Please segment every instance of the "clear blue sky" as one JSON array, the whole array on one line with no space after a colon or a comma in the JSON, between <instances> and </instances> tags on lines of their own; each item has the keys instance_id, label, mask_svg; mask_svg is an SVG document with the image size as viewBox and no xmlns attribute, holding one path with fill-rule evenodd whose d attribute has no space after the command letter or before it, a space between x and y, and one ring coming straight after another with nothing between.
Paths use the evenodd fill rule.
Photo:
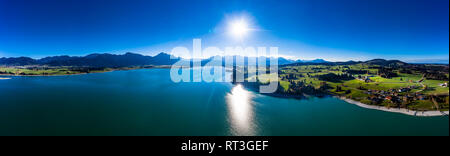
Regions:
<instances>
[{"instance_id":1,"label":"clear blue sky","mask_svg":"<svg viewBox=\"0 0 450 156\"><path fill-rule=\"evenodd\" d=\"M221 29L229 19L244 16L250 21L251 26L259 30L250 34L246 41L255 45L278 46L282 55L305 59L322 58L328 60L363 60L375 58L398 59L411 62L448 60L449 52L449 0L443 0L291 0L255 0L251 1L235 0L134 0L127 1L116 0L0 0L0 57L27 56L36 58L52 55L83 55L91 53L123 53L128 51L151 55L168 50L178 45L189 45L193 38L201 38L205 45L213 45L219 42L223 45L233 45L230 41L221 37Z\"/></svg>"}]
</instances>

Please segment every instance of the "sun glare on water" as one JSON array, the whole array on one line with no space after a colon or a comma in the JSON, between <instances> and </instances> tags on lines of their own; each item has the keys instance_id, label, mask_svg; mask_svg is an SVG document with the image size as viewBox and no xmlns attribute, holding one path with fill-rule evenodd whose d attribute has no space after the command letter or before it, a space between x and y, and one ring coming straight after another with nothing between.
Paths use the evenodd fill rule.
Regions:
<instances>
[{"instance_id":1,"label":"sun glare on water","mask_svg":"<svg viewBox=\"0 0 450 156\"><path fill-rule=\"evenodd\" d=\"M254 123L253 105L251 100L253 96L251 92L244 89L242 85L236 85L227 96L227 100L229 119L230 124L233 135L255 135L254 128Z\"/></svg>"}]
</instances>

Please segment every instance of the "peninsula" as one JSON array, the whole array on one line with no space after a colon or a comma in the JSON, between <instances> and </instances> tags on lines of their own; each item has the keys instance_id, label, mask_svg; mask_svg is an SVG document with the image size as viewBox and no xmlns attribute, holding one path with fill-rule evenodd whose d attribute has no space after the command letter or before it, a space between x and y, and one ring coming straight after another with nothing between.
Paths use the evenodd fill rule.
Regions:
<instances>
[{"instance_id":1,"label":"peninsula","mask_svg":"<svg viewBox=\"0 0 450 156\"><path fill-rule=\"evenodd\" d=\"M280 97L297 98L301 98L307 96L335 96L357 105L367 108L383 110L395 112L403 112L404 114L429 116L448 115L449 105L449 68L448 64L410 64L395 60L390 60L377 59L361 62L356 62L352 61L346 62L304 63L296 63L279 66L278 78L268 74L259 76L257 82L244 82L243 84L250 88L255 88L274 80L278 80L278 90L271 95ZM251 77L247 79L254 79L258 77ZM424 114L424 110L429 112Z\"/></svg>"}]
</instances>

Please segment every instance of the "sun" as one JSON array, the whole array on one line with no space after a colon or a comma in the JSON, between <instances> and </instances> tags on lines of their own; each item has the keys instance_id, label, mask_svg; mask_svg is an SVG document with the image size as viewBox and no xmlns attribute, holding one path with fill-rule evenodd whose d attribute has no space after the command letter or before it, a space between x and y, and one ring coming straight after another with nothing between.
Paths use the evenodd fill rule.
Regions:
<instances>
[{"instance_id":1,"label":"sun","mask_svg":"<svg viewBox=\"0 0 450 156\"><path fill-rule=\"evenodd\" d=\"M237 38L241 38L247 35L250 29L249 29L247 21L243 19L238 19L240 20L237 20L230 22L229 27L229 31L230 35Z\"/></svg>"}]
</instances>

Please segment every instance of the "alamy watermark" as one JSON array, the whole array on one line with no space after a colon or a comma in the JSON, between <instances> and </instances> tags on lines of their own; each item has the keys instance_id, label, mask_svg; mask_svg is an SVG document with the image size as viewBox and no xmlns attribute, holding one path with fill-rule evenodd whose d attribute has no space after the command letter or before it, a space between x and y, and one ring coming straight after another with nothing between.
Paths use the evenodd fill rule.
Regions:
<instances>
[{"instance_id":1,"label":"alamy watermark","mask_svg":"<svg viewBox=\"0 0 450 156\"><path fill-rule=\"evenodd\" d=\"M172 59L178 59L173 56L180 56L184 58L180 60L171 66L170 76L173 82L233 82L238 83L249 82L260 83L259 88L259 93L274 93L278 88L278 47L227 47L223 50L217 47L208 47L203 50L201 43L201 39L193 39L192 53L187 47L174 47L171 52ZM227 70L232 70L233 75L227 76L225 74Z\"/></svg>"}]
</instances>

